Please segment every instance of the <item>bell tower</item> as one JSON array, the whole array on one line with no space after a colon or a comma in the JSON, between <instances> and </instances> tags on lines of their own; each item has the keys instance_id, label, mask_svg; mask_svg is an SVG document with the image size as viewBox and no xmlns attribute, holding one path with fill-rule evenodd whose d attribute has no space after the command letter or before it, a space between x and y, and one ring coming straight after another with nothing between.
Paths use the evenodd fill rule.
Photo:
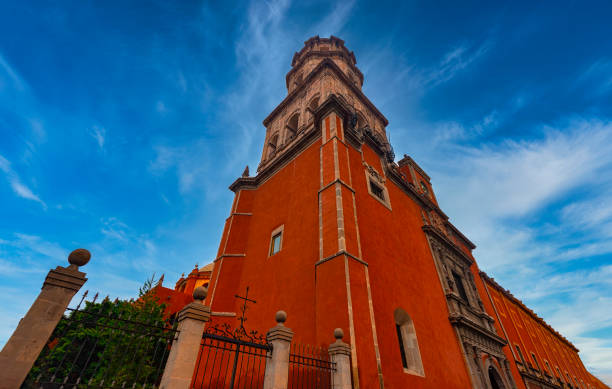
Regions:
<instances>
[{"instance_id":1,"label":"bell tower","mask_svg":"<svg viewBox=\"0 0 612 389\"><path fill-rule=\"evenodd\" d=\"M321 103L331 95L337 96L354 117L348 118L355 121L353 125L361 128L367 125L378 133L386 140L385 127L388 123L386 119L366 97L361 91L364 79L363 75L356 65L355 55L344 46L344 41L336 37L322 38L316 36L306 41L304 47L293 55L291 69L286 76L287 95L275 110L262 122L266 128L266 133L262 156L258 171L265 167L292 142L308 128L314 124L315 112Z\"/></svg>"},{"instance_id":2,"label":"bell tower","mask_svg":"<svg viewBox=\"0 0 612 389\"><path fill-rule=\"evenodd\" d=\"M485 388L472 382L482 379L476 370L470 371L479 352L472 347L469 355L458 339L472 339L472 332L465 330L472 322L488 335L483 339L497 341L488 318L478 304L473 283L465 282L466 295L473 299L471 307L479 316L464 326L462 305L450 305L456 293L450 290L442 273L447 255L439 260L436 243L442 241L454 256L464 260L453 274L468 278L472 244L452 226L437 205L429 177L411 158L405 157L397 164L386 134L387 119L362 92L364 77L358 68L355 56L338 37L322 38L317 36L307 40L301 50L294 54L286 79L287 95L264 120L265 136L261 159L255 176L250 176L247 169L229 188L236 194L223 233L212 273L207 302L212 307L213 320L231 320L239 309L234 296L247 288L257 303L249 312L247 325L253 330L266 331L275 312L282 309L288 313L287 323L299 342L326 347L335 328L341 327L351 348L351 369L354 388ZM500 345L495 343L495 358L502 358ZM459 317L449 321L449 306Z\"/></svg>"}]
</instances>

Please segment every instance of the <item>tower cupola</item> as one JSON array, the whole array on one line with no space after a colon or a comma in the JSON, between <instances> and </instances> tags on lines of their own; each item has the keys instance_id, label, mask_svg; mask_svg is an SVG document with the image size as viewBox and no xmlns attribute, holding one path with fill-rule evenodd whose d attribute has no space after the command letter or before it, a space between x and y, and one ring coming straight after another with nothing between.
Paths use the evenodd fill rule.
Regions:
<instances>
[{"instance_id":1,"label":"tower cupola","mask_svg":"<svg viewBox=\"0 0 612 389\"><path fill-rule=\"evenodd\" d=\"M354 53L346 48L343 40L333 36L329 38L320 38L318 35L307 40L303 48L294 54L291 65L292 69L286 74L286 84L289 94L298 87L307 77L314 68L325 58L329 58L337 64L353 85L361 89L364 79L363 75L356 65L356 59Z\"/></svg>"}]
</instances>

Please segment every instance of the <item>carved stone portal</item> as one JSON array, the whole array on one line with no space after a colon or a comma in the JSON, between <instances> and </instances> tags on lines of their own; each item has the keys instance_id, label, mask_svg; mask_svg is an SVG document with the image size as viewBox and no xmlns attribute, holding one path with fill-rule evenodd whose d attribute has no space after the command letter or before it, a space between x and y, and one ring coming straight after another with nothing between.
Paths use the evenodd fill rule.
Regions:
<instances>
[{"instance_id":1,"label":"carved stone portal","mask_svg":"<svg viewBox=\"0 0 612 389\"><path fill-rule=\"evenodd\" d=\"M445 291L449 313L449 319L454 327L463 351L472 379L474 389L517 389L509 370L496 368L498 365L504 367L507 363L503 349L506 344L505 340L497 335L494 325L494 319L485 312L470 269L471 262L453 243L444 238L444 232L433 226L426 226L424 229L428 238L440 280ZM496 371L491 376L499 377L493 384L490 380L489 366Z\"/></svg>"}]
</instances>

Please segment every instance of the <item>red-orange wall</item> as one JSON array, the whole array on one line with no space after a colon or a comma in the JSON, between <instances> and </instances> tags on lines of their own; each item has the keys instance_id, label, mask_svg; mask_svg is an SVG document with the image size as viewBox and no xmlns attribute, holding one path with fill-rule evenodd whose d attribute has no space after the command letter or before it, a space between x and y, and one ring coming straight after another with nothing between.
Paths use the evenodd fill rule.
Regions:
<instances>
[{"instance_id":1,"label":"red-orange wall","mask_svg":"<svg viewBox=\"0 0 612 389\"><path fill-rule=\"evenodd\" d=\"M249 293L258 303L249 307L247 327L264 332L272 326L275 311L282 309L288 312L287 326L292 328L297 341L327 347L333 340L332 331L336 326L344 329L346 343L351 339L345 271L348 266L356 355L359 366L359 381L362 388L379 387L365 266L344 254L315 267L319 257L319 214L318 195L321 185L321 161L323 181L333 181L333 144L319 139L256 189L239 191L221 241L219 254L246 255L223 257L216 263L208 299L213 311L237 312L239 303L233 296L250 287ZM368 193L363 161L383 173L380 156L365 143L360 151L346 144L338 121L338 162L340 178L355 191L355 213L351 189L341 188L347 252L359 257L357 229L359 233L363 261L367 262L374 318L377 331L382 374L386 388L467 388L471 386L465 363L448 316L446 303L427 241L423 231L420 206L389 180L386 185L389 193L392 210L388 209ZM414 321L426 377L405 373L402 368L393 313L396 308L403 308ZM333 191L321 191L323 227L323 258L336 253L338 232L335 227L336 201ZM271 231L284 224L282 251L268 258Z\"/></svg>"},{"instance_id":2,"label":"red-orange wall","mask_svg":"<svg viewBox=\"0 0 612 389\"><path fill-rule=\"evenodd\" d=\"M239 312L242 302L234 297L249 288L249 297L258 301L248 307L246 327L264 333L275 324L273 318L277 309L288 312L287 326L293 329L297 342L326 347L333 341L332 330L338 326L345 331L344 341L353 344L360 388L378 388L381 379L377 365L380 359L380 370L385 388L470 388L471 384L466 364L455 332L449 320L447 304L425 233L421 205L388 178L385 183L391 210L368 192L365 165L370 165L380 174L384 174L381 157L366 141L359 150L348 144L345 138L341 119L332 114L321 122L321 136L255 188L238 190L222 236L207 299L214 312ZM514 301L482 279L476 263L471 267L486 312L496 320L497 332L512 344L519 344L526 359L535 353L542 369L545 362L598 387L583 366L575 350ZM393 313L396 308L403 308L414 321L425 377L405 373L402 367ZM269 257L272 231L283 225L282 250ZM512 351L505 346L505 353L518 388L525 388ZM451 236L459 247L471 257L470 243L455 234ZM213 317L213 322L236 320Z\"/></svg>"},{"instance_id":3,"label":"red-orange wall","mask_svg":"<svg viewBox=\"0 0 612 389\"><path fill-rule=\"evenodd\" d=\"M513 349L509 350L509 346L505 348L507 358L515 363L511 364L513 374L517 383L523 384L517 365L522 368L524 366L516 349L516 344L520 347L523 358L528 366L532 368L538 368L531 354L536 356L541 374L553 375L558 378L557 366L563 375L562 382L567 382L566 371L575 385L575 376L580 387L585 387L583 383L598 388L607 388L588 373L578 355L577 349L566 340L562 338L531 311L515 298L511 296L498 285L485 275L481 277L475 265L473 270L479 291L483 299L487 313L496 319L496 325L499 334L505 338ZM549 363L552 372L548 371L545 361Z\"/></svg>"}]
</instances>

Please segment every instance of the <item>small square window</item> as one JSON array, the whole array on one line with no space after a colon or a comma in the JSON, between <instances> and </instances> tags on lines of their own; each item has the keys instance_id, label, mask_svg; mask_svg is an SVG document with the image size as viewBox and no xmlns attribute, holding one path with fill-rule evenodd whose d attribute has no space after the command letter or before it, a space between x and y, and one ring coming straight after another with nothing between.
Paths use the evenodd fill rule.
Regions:
<instances>
[{"instance_id":1,"label":"small square window","mask_svg":"<svg viewBox=\"0 0 612 389\"><path fill-rule=\"evenodd\" d=\"M270 255L273 255L279 252L281 248L281 244L282 232L279 232L272 237L270 251Z\"/></svg>"},{"instance_id":2,"label":"small square window","mask_svg":"<svg viewBox=\"0 0 612 389\"><path fill-rule=\"evenodd\" d=\"M384 192L383 188L376 184L371 180L369 181L370 185L370 189L373 195L384 201L385 199Z\"/></svg>"}]
</instances>

